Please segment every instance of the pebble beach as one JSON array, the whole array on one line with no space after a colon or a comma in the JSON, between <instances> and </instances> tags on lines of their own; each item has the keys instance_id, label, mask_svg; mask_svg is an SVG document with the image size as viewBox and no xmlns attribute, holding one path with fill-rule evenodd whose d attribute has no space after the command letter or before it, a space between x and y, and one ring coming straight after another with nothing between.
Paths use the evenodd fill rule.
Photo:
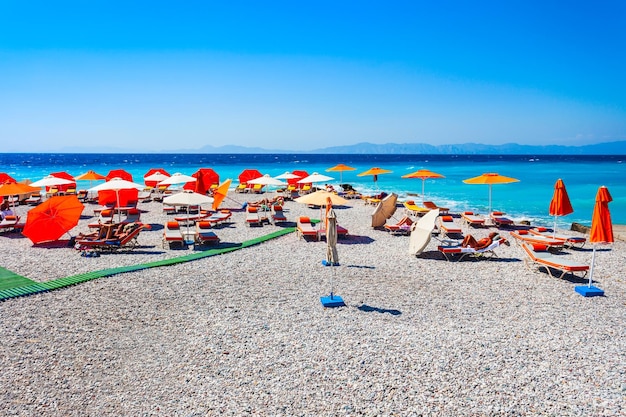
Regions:
<instances>
[{"instance_id":1,"label":"pebble beach","mask_svg":"<svg viewBox=\"0 0 626 417\"><path fill-rule=\"evenodd\" d=\"M13 416L296 416L626 416L626 243L620 240L597 251L594 280L606 296L586 298L574 292L574 286L587 284L587 279L550 277L544 270L525 266L523 251L514 240L496 249L497 258L449 262L437 251L438 239L434 236L421 256L408 254L409 238L371 228L372 205L351 199L348 206L335 207L338 223L350 232L338 242L340 267L323 267L327 242L302 239L291 233L248 248L170 266L120 274L57 290L0 302L0 366L0 415ZM30 240L16 233L0 235L1 266L38 282L80 273L177 257L203 249L171 249L162 245L163 225L169 219L158 202L140 202L141 221L152 226L140 234L138 248L88 258L66 245L33 246ZM320 211L289 200L285 204L286 225L247 226L243 210L234 211L230 221L213 229L224 245L237 244L295 224L299 216L320 217ZM560 255L589 265L593 253L589 244L580 249L566 249ZM231 194L221 207L240 208L242 203L270 195ZM323 308L319 298L330 293L332 281L334 292L344 298L346 307ZM96 205L87 205L72 235L88 231ZM455 219L465 232L483 238L496 228L470 228ZM399 207L389 223L400 220L403 210ZM25 215L27 207L19 206L16 214Z\"/></svg>"}]
</instances>

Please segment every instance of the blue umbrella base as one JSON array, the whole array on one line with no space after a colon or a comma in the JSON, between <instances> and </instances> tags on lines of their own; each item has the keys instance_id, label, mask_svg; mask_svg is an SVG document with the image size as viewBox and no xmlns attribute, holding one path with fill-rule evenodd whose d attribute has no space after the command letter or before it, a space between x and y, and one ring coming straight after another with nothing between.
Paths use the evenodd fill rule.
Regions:
<instances>
[{"instance_id":1,"label":"blue umbrella base","mask_svg":"<svg viewBox=\"0 0 626 417\"><path fill-rule=\"evenodd\" d=\"M585 297L602 296L604 296L604 291L601 289L594 286L576 286L575 289L576 292Z\"/></svg>"},{"instance_id":2,"label":"blue umbrella base","mask_svg":"<svg viewBox=\"0 0 626 417\"><path fill-rule=\"evenodd\" d=\"M321 262L323 266L339 266L339 263L333 263L326 260L322 260L322 262Z\"/></svg>"},{"instance_id":3,"label":"blue umbrella base","mask_svg":"<svg viewBox=\"0 0 626 417\"><path fill-rule=\"evenodd\" d=\"M343 301L342 297L332 294L332 295L320 297L321 304L325 307L339 307L347 305Z\"/></svg>"}]
</instances>

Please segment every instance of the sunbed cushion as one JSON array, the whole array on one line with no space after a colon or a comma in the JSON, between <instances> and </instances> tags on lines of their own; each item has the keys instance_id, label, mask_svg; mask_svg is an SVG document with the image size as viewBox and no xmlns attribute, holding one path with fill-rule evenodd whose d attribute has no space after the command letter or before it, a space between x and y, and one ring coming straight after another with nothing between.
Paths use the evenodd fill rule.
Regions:
<instances>
[{"instance_id":1,"label":"sunbed cushion","mask_svg":"<svg viewBox=\"0 0 626 417\"><path fill-rule=\"evenodd\" d=\"M274 210L280 211L281 209L282 211L282 206L280 205L274 205Z\"/></svg>"},{"instance_id":2,"label":"sunbed cushion","mask_svg":"<svg viewBox=\"0 0 626 417\"><path fill-rule=\"evenodd\" d=\"M131 208L133 209L128 210L128 214L135 215L135 214L139 214L139 210L135 208Z\"/></svg>"},{"instance_id":3,"label":"sunbed cushion","mask_svg":"<svg viewBox=\"0 0 626 417\"><path fill-rule=\"evenodd\" d=\"M536 227L536 230L540 232L546 232L548 229L544 227Z\"/></svg>"},{"instance_id":4,"label":"sunbed cushion","mask_svg":"<svg viewBox=\"0 0 626 417\"><path fill-rule=\"evenodd\" d=\"M302 223L310 223L310 218L305 216L302 216L299 218L299 222Z\"/></svg>"},{"instance_id":5,"label":"sunbed cushion","mask_svg":"<svg viewBox=\"0 0 626 417\"><path fill-rule=\"evenodd\" d=\"M101 215L104 217L111 217L113 214L113 210L109 209L106 209L101 211Z\"/></svg>"},{"instance_id":6,"label":"sunbed cushion","mask_svg":"<svg viewBox=\"0 0 626 417\"><path fill-rule=\"evenodd\" d=\"M414 203L415 205L414 200L409 200L405 203L409 205L414 205Z\"/></svg>"},{"instance_id":7,"label":"sunbed cushion","mask_svg":"<svg viewBox=\"0 0 626 417\"><path fill-rule=\"evenodd\" d=\"M504 213L499 211L494 211L492 214L495 216L500 216L504 215Z\"/></svg>"},{"instance_id":8,"label":"sunbed cushion","mask_svg":"<svg viewBox=\"0 0 626 417\"><path fill-rule=\"evenodd\" d=\"M532 245L534 251L539 252L547 251L548 247L548 246L544 244L540 244L534 243Z\"/></svg>"},{"instance_id":9,"label":"sunbed cushion","mask_svg":"<svg viewBox=\"0 0 626 417\"><path fill-rule=\"evenodd\" d=\"M471 211L465 211L464 214L467 215L472 215L475 214Z\"/></svg>"},{"instance_id":10,"label":"sunbed cushion","mask_svg":"<svg viewBox=\"0 0 626 417\"><path fill-rule=\"evenodd\" d=\"M257 213L257 208L255 207L250 206L249 208L248 206L248 212L251 213Z\"/></svg>"},{"instance_id":11,"label":"sunbed cushion","mask_svg":"<svg viewBox=\"0 0 626 417\"><path fill-rule=\"evenodd\" d=\"M444 222L453 222L453 220L452 216L442 216L441 219Z\"/></svg>"},{"instance_id":12,"label":"sunbed cushion","mask_svg":"<svg viewBox=\"0 0 626 417\"><path fill-rule=\"evenodd\" d=\"M170 229L179 229L179 223L175 221L170 221L168 222L167 223L167 228Z\"/></svg>"},{"instance_id":13,"label":"sunbed cushion","mask_svg":"<svg viewBox=\"0 0 626 417\"><path fill-rule=\"evenodd\" d=\"M14 215L8 215L4 217L5 220L10 221L16 220L18 218Z\"/></svg>"},{"instance_id":14,"label":"sunbed cushion","mask_svg":"<svg viewBox=\"0 0 626 417\"><path fill-rule=\"evenodd\" d=\"M211 228L211 223L207 221L202 221L198 222L198 227L201 229L206 229Z\"/></svg>"},{"instance_id":15,"label":"sunbed cushion","mask_svg":"<svg viewBox=\"0 0 626 417\"><path fill-rule=\"evenodd\" d=\"M517 233L520 235L527 235L528 233L528 231L526 230L519 230Z\"/></svg>"}]
</instances>

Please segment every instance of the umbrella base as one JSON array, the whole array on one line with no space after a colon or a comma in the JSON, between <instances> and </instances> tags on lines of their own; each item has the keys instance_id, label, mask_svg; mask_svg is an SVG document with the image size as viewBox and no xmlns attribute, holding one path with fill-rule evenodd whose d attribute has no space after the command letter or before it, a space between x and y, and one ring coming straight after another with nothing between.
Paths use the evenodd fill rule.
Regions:
<instances>
[{"instance_id":1,"label":"umbrella base","mask_svg":"<svg viewBox=\"0 0 626 417\"><path fill-rule=\"evenodd\" d=\"M322 260L322 265L325 266L339 266L339 263L337 262L333 263L326 260Z\"/></svg>"},{"instance_id":2,"label":"umbrella base","mask_svg":"<svg viewBox=\"0 0 626 417\"><path fill-rule=\"evenodd\" d=\"M339 307L346 306L341 296L335 295L331 293L329 296L324 296L319 298L323 306L332 308L333 307Z\"/></svg>"},{"instance_id":3,"label":"umbrella base","mask_svg":"<svg viewBox=\"0 0 626 417\"><path fill-rule=\"evenodd\" d=\"M604 291L601 289L594 286L576 286L575 289L576 292L585 297L602 296L604 296Z\"/></svg>"}]
</instances>

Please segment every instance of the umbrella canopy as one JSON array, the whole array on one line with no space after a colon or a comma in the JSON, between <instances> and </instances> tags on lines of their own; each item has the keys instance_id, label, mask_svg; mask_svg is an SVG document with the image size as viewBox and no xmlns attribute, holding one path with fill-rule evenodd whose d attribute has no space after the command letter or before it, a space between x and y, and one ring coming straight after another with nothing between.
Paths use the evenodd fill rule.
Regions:
<instances>
[{"instance_id":1,"label":"umbrella canopy","mask_svg":"<svg viewBox=\"0 0 626 417\"><path fill-rule=\"evenodd\" d=\"M334 179L334 178L315 172L314 173L301 179L297 181L297 183L302 184L310 184L318 182L324 182L329 181Z\"/></svg>"},{"instance_id":2,"label":"umbrella canopy","mask_svg":"<svg viewBox=\"0 0 626 417\"><path fill-rule=\"evenodd\" d=\"M181 173L174 173L173 175L162 181L157 184L158 185L169 185L184 184L190 182L195 182L197 179L191 176L186 175Z\"/></svg>"},{"instance_id":3,"label":"umbrella canopy","mask_svg":"<svg viewBox=\"0 0 626 417\"><path fill-rule=\"evenodd\" d=\"M116 202L116 206L119 207L120 205L120 191L123 190L140 190L144 188L144 186L121 178L113 178L108 181L92 188L87 191L95 193L108 190L115 191ZM119 217L121 218L121 213L119 213Z\"/></svg>"},{"instance_id":4,"label":"umbrella canopy","mask_svg":"<svg viewBox=\"0 0 626 417\"><path fill-rule=\"evenodd\" d=\"M297 175L289 172L285 172L285 173L279 175L273 178L280 180L284 180L297 179L301 177Z\"/></svg>"},{"instance_id":5,"label":"umbrella canopy","mask_svg":"<svg viewBox=\"0 0 626 417\"><path fill-rule=\"evenodd\" d=\"M409 242L409 254L416 255L421 254L430 241L433 229L434 229L436 220L439 215L439 209L435 209L429 211L416 222L411 225L411 232Z\"/></svg>"},{"instance_id":6,"label":"umbrella canopy","mask_svg":"<svg viewBox=\"0 0 626 417\"><path fill-rule=\"evenodd\" d=\"M320 206L325 206L330 198L330 202L334 205L345 205L349 202L347 200L333 193L328 192L324 190L320 190L313 192L297 198L293 201L304 204Z\"/></svg>"},{"instance_id":7,"label":"umbrella canopy","mask_svg":"<svg viewBox=\"0 0 626 417\"><path fill-rule=\"evenodd\" d=\"M29 184L33 187L51 187L63 185L75 184L74 181L58 177L52 175L48 175L42 179Z\"/></svg>"},{"instance_id":8,"label":"umbrella canopy","mask_svg":"<svg viewBox=\"0 0 626 417\"><path fill-rule=\"evenodd\" d=\"M304 178L308 176L309 176L308 172L303 170L296 170L292 171L292 174L298 176L287 180L288 184L291 185L295 185L300 186L304 185L303 183L299 184L298 183L298 179Z\"/></svg>"},{"instance_id":9,"label":"umbrella canopy","mask_svg":"<svg viewBox=\"0 0 626 417\"><path fill-rule=\"evenodd\" d=\"M163 204L185 206L207 204L211 203L215 200L211 197L203 194L196 193L190 190L185 190L181 192L174 194L163 199Z\"/></svg>"},{"instance_id":10,"label":"umbrella canopy","mask_svg":"<svg viewBox=\"0 0 626 417\"><path fill-rule=\"evenodd\" d=\"M248 181L246 182L249 184L256 184L272 186L283 186L287 184L283 182L268 175L270 174L266 174L262 176Z\"/></svg>"},{"instance_id":11,"label":"umbrella canopy","mask_svg":"<svg viewBox=\"0 0 626 417\"><path fill-rule=\"evenodd\" d=\"M213 184L219 184L219 176L213 169L209 168L201 168L193 174L192 173L192 177L196 178L196 182L187 183L183 188L188 190L192 190L198 193L203 194L207 194Z\"/></svg>"},{"instance_id":12,"label":"umbrella canopy","mask_svg":"<svg viewBox=\"0 0 626 417\"><path fill-rule=\"evenodd\" d=\"M339 172L340 174L340 184L344 183L343 182L342 177L342 173L345 171L352 171L356 170L356 168L343 164L339 164L325 170L328 172Z\"/></svg>"},{"instance_id":13,"label":"umbrella canopy","mask_svg":"<svg viewBox=\"0 0 626 417\"><path fill-rule=\"evenodd\" d=\"M169 178L169 176L161 172L156 172L151 174L144 177L144 183L149 187L154 187L160 182L165 180Z\"/></svg>"},{"instance_id":14,"label":"umbrella canopy","mask_svg":"<svg viewBox=\"0 0 626 417\"><path fill-rule=\"evenodd\" d=\"M17 182L16 180L7 174L3 172L1 173L0 174L0 184L10 183L14 183Z\"/></svg>"},{"instance_id":15,"label":"umbrella canopy","mask_svg":"<svg viewBox=\"0 0 626 417\"><path fill-rule=\"evenodd\" d=\"M240 183L247 183L247 182L256 178L262 177L263 175L261 172L255 169L245 169L239 174L238 179Z\"/></svg>"},{"instance_id":16,"label":"umbrella canopy","mask_svg":"<svg viewBox=\"0 0 626 417\"><path fill-rule=\"evenodd\" d=\"M387 219L391 218L396 211L397 207L396 205L397 201L398 195L394 193L392 193L385 197L382 201L378 203L372 215L372 227L380 227L384 225Z\"/></svg>"},{"instance_id":17,"label":"umbrella canopy","mask_svg":"<svg viewBox=\"0 0 626 417\"><path fill-rule=\"evenodd\" d=\"M594 244L590 269L589 276L588 288L592 288L596 251L596 244L605 244L614 242L614 238L613 233L611 217L608 205L612 200L612 197L605 186L601 186L598 191L596 197L594 209L592 217L592 225L591 225L589 241Z\"/></svg>"},{"instance_id":18,"label":"umbrella canopy","mask_svg":"<svg viewBox=\"0 0 626 417\"><path fill-rule=\"evenodd\" d=\"M558 179L555 184L553 197L550 203L549 210L550 215L554 216L554 226L553 231L556 236L557 218L559 216L564 216L570 214L574 211L572 206L564 184L562 179Z\"/></svg>"},{"instance_id":19,"label":"umbrella canopy","mask_svg":"<svg viewBox=\"0 0 626 417\"><path fill-rule=\"evenodd\" d=\"M122 169L113 169L115 170L110 170L108 174L106 176L106 180L109 181L115 178L119 178L132 182L133 180L132 174Z\"/></svg>"},{"instance_id":20,"label":"umbrella canopy","mask_svg":"<svg viewBox=\"0 0 626 417\"><path fill-rule=\"evenodd\" d=\"M54 196L29 211L23 233L26 236L35 244L42 242L58 240L63 234L67 233L78 224L79 219L84 207L75 195L68 196Z\"/></svg>"},{"instance_id":21,"label":"umbrella canopy","mask_svg":"<svg viewBox=\"0 0 626 417\"><path fill-rule=\"evenodd\" d=\"M402 178L409 179L422 179L422 204L425 199L425 191L424 193L425 185L425 179L441 178L445 178L444 176L438 173L425 169L421 169L416 171L402 176Z\"/></svg>"},{"instance_id":22,"label":"umbrella canopy","mask_svg":"<svg viewBox=\"0 0 626 417\"><path fill-rule=\"evenodd\" d=\"M25 194L41 192L38 188L26 184L20 183L5 183L0 186L0 196L4 197L9 196L21 194Z\"/></svg>"},{"instance_id":23,"label":"umbrella canopy","mask_svg":"<svg viewBox=\"0 0 626 417\"><path fill-rule=\"evenodd\" d=\"M493 212L492 211L492 184L502 184L518 182L520 181L517 179L500 175L497 173L485 173L479 176L464 180L462 181L467 184L485 184L489 185L489 213Z\"/></svg>"},{"instance_id":24,"label":"umbrella canopy","mask_svg":"<svg viewBox=\"0 0 626 417\"><path fill-rule=\"evenodd\" d=\"M95 180L105 180L106 176L100 174L92 170L88 171L75 177L74 176L74 180L94 181Z\"/></svg>"},{"instance_id":25,"label":"umbrella canopy","mask_svg":"<svg viewBox=\"0 0 626 417\"><path fill-rule=\"evenodd\" d=\"M213 199L214 199L212 207L213 207L213 210L217 210L222 201L227 197L230 186L232 181L231 179L227 179L218 186L213 192Z\"/></svg>"},{"instance_id":26,"label":"umbrella canopy","mask_svg":"<svg viewBox=\"0 0 626 417\"><path fill-rule=\"evenodd\" d=\"M392 171L391 170L383 169L378 167L374 167L370 169L357 175L358 176L372 176L375 184L377 187L377 183L378 175L390 173L392 173Z\"/></svg>"}]
</instances>

